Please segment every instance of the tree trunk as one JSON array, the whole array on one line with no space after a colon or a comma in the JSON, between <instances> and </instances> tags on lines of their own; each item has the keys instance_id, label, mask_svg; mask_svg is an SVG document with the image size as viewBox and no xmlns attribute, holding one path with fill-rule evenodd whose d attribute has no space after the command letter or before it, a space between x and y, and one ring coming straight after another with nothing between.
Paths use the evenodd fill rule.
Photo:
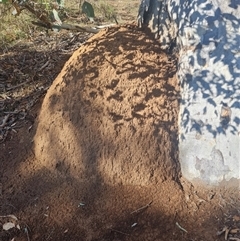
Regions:
<instances>
[{"instance_id":1,"label":"tree trunk","mask_svg":"<svg viewBox=\"0 0 240 241\"><path fill-rule=\"evenodd\" d=\"M141 27L146 26L150 29L154 37L160 40L162 48L170 49L175 43L179 51L179 59L178 76L181 87L181 100L179 116L179 148L181 168L183 176L192 181L200 179L204 184L217 185L221 182L240 178L240 63L240 5L238 0L223 1L218 0L142 0L139 11L138 22Z\"/></svg>"}]
</instances>

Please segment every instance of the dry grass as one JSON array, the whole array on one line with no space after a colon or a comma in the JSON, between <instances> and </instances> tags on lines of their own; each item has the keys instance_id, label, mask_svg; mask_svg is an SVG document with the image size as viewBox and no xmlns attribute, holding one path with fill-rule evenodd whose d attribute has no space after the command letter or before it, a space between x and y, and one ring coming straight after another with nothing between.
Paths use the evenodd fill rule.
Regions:
<instances>
[{"instance_id":1,"label":"dry grass","mask_svg":"<svg viewBox=\"0 0 240 241\"><path fill-rule=\"evenodd\" d=\"M16 17L12 15L13 7L9 4L0 4L0 45L2 50L17 42L18 40L29 39L32 37L34 31L39 28L31 24L31 21L34 20L34 16L25 10L18 16ZM116 18L119 24L123 23L136 20L137 13L139 4L139 0L134 0L130 2L126 0L121 1L119 0L88 0L93 5L95 12L96 18L102 21L106 22L115 23ZM66 12L70 15L81 16L80 0L72 0L70 1L65 1L65 6ZM78 24L82 24L79 21ZM44 29L40 29L41 32ZM67 21L70 22L69 18Z\"/></svg>"},{"instance_id":2,"label":"dry grass","mask_svg":"<svg viewBox=\"0 0 240 241\"><path fill-rule=\"evenodd\" d=\"M18 16L16 17L11 14L14 8L10 5L2 4L0 6L0 45L2 50L14 44L19 40L27 39L31 39L34 32L37 29L36 26L32 25L31 22L34 18L30 13L25 10ZM132 21L136 19L138 8L139 2L138 0L130 1L125 0L121 1L107 0L88 0L93 5L95 12L96 18L106 22L110 22L114 23L116 18L119 23L123 23L128 21ZM69 15L73 14L79 16L81 15L80 6L80 0L74 0L70 1L65 1L65 7L66 11ZM70 22L69 18L67 21Z\"/></svg>"},{"instance_id":3,"label":"dry grass","mask_svg":"<svg viewBox=\"0 0 240 241\"><path fill-rule=\"evenodd\" d=\"M8 47L11 43L12 44L21 39L25 39L28 37L30 29L31 29L30 25L30 21L31 17L27 14L25 12L19 16L15 18L12 14L13 8L9 5L5 5L1 4L0 7L1 16L0 19L0 44L1 48Z\"/></svg>"}]
</instances>

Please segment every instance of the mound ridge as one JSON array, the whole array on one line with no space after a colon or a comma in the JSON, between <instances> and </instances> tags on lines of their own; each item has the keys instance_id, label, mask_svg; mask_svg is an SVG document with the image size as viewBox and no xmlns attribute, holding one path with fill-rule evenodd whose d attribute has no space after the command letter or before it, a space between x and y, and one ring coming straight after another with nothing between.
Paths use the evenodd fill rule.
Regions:
<instances>
[{"instance_id":1,"label":"mound ridge","mask_svg":"<svg viewBox=\"0 0 240 241\"><path fill-rule=\"evenodd\" d=\"M53 83L44 100L38 119L38 125L34 141L36 158L47 168L64 176L70 176L82 181L89 180L94 183L99 182L111 185L119 184L146 185L165 181L166 179L177 180L180 175L180 166L178 160L178 145L177 141L178 133L177 123L179 104L179 89L176 77L176 58L168 56L160 50L159 44L133 26L129 25L106 29L95 35L74 53Z\"/></svg>"}]
</instances>

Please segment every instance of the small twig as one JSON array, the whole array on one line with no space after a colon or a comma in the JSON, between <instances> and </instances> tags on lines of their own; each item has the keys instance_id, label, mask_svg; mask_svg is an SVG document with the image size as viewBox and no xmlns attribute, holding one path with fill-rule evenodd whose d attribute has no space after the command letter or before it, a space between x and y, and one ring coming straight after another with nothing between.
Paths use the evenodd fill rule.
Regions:
<instances>
[{"instance_id":1,"label":"small twig","mask_svg":"<svg viewBox=\"0 0 240 241\"><path fill-rule=\"evenodd\" d=\"M228 236L230 229L231 228L227 228L225 232L225 240L228 240Z\"/></svg>"},{"instance_id":2,"label":"small twig","mask_svg":"<svg viewBox=\"0 0 240 241\"><path fill-rule=\"evenodd\" d=\"M142 210L147 208L151 205L153 201L150 202L146 205L142 207L141 207L138 209L132 212L131 213L131 214L140 212Z\"/></svg>"},{"instance_id":3,"label":"small twig","mask_svg":"<svg viewBox=\"0 0 240 241\"><path fill-rule=\"evenodd\" d=\"M118 24L119 24L116 16L114 15L113 14L113 18L118 26Z\"/></svg>"},{"instance_id":4,"label":"small twig","mask_svg":"<svg viewBox=\"0 0 240 241\"><path fill-rule=\"evenodd\" d=\"M28 230L25 226L24 230L27 236L27 240L30 241L29 232L28 234Z\"/></svg>"},{"instance_id":5,"label":"small twig","mask_svg":"<svg viewBox=\"0 0 240 241\"><path fill-rule=\"evenodd\" d=\"M8 111L4 112L4 114L18 114L20 112L18 111Z\"/></svg>"},{"instance_id":6,"label":"small twig","mask_svg":"<svg viewBox=\"0 0 240 241\"><path fill-rule=\"evenodd\" d=\"M41 71L46 67L47 67L48 63L49 65L49 60L41 67L40 67L38 71L40 72Z\"/></svg>"},{"instance_id":7,"label":"small twig","mask_svg":"<svg viewBox=\"0 0 240 241\"><path fill-rule=\"evenodd\" d=\"M176 222L177 227L181 230L187 233L188 233L188 231L182 227L180 226L178 222Z\"/></svg>"},{"instance_id":8,"label":"small twig","mask_svg":"<svg viewBox=\"0 0 240 241\"><path fill-rule=\"evenodd\" d=\"M52 237L51 236L55 230L54 228L53 228L50 233L47 237L46 240L48 240Z\"/></svg>"},{"instance_id":9,"label":"small twig","mask_svg":"<svg viewBox=\"0 0 240 241\"><path fill-rule=\"evenodd\" d=\"M3 186L1 182L0 184L0 199L3 198L3 194L2 189L3 191Z\"/></svg>"},{"instance_id":10,"label":"small twig","mask_svg":"<svg viewBox=\"0 0 240 241\"><path fill-rule=\"evenodd\" d=\"M109 24L105 25L101 25L95 27L98 29L105 29L106 28L115 26L117 24Z\"/></svg>"},{"instance_id":11,"label":"small twig","mask_svg":"<svg viewBox=\"0 0 240 241\"><path fill-rule=\"evenodd\" d=\"M222 230L217 232L218 237L219 236L226 232L226 231L228 227L226 226L224 226L224 228Z\"/></svg>"},{"instance_id":12,"label":"small twig","mask_svg":"<svg viewBox=\"0 0 240 241\"><path fill-rule=\"evenodd\" d=\"M0 128L3 128L6 124L8 120L10 115L8 114L3 118L2 125L1 123Z\"/></svg>"},{"instance_id":13,"label":"small twig","mask_svg":"<svg viewBox=\"0 0 240 241\"><path fill-rule=\"evenodd\" d=\"M124 232L111 228L109 229L111 230L118 233L130 236L130 234Z\"/></svg>"},{"instance_id":14,"label":"small twig","mask_svg":"<svg viewBox=\"0 0 240 241\"><path fill-rule=\"evenodd\" d=\"M14 86L7 88L5 89L8 91L13 90L26 84L30 82L32 80L28 80L24 82Z\"/></svg>"},{"instance_id":15,"label":"small twig","mask_svg":"<svg viewBox=\"0 0 240 241\"><path fill-rule=\"evenodd\" d=\"M8 206L14 208L16 211L17 208L11 204L5 203L6 204L2 204L2 206ZM0 216L0 218L2 217L4 216Z\"/></svg>"}]
</instances>

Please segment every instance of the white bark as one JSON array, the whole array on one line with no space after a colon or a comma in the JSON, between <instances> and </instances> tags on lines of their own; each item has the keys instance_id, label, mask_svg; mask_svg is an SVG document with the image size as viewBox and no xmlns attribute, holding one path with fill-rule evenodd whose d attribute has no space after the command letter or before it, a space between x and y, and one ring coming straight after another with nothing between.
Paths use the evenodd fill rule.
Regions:
<instances>
[{"instance_id":1,"label":"white bark","mask_svg":"<svg viewBox=\"0 0 240 241\"><path fill-rule=\"evenodd\" d=\"M145 23L152 31L153 35L160 40L162 47L166 49L171 47L171 43L175 40L180 52L178 76L181 86L181 99L179 121L179 144L180 160L183 176L192 181L199 179L205 183L217 185L223 180L240 179L240 64L240 5L238 0L174 0L143 0L139 12L139 20L140 26Z\"/></svg>"}]
</instances>

